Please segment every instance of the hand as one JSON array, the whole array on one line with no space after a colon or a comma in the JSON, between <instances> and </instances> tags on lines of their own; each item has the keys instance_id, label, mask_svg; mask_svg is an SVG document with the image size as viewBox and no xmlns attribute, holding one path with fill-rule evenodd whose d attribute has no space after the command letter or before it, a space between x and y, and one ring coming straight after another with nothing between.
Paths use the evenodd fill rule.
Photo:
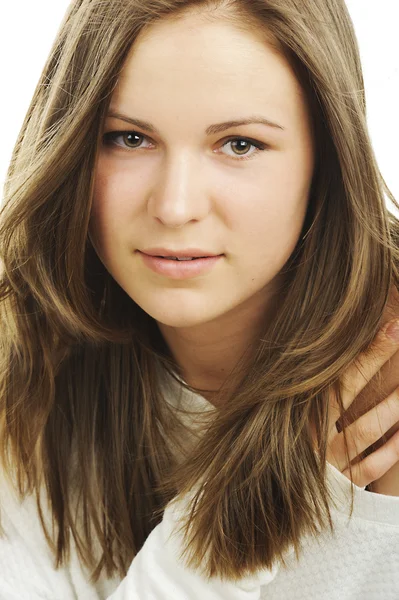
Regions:
<instances>
[{"instance_id":1,"label":"hand","mask_svg":"<svg viewBox=\"0 0 399 600\"><path fill-rule=\"evenodd\" d=\"M355 401L370 381L399 349L399 332L396 339L389 334L393 320L381 328L371 346L363 353L357 359L347 370L341 380L341 395L345 413L345 417L349 457L352 468L352 479L349 470L349 465L345 455L344 440L342 430L338 431L337 426L340 422L340 411L336 398L331 397L331 417L329 429L327 460L358 486L363 487L379 480L399 462L399 431L395 432L392 436L375 450L370 453L370 448L399 422L399 388L397 388L370 410L364 413L364 402L361 408L363 413L358 417L359 409L354 414L353 407ZM347 417L352 407L352 414L351 419Z\"/></svg>"},{"instance_id":2,"label":"hand","mask_svg":"<svg viewBox=\"0 0 399 600\"><path fill-rule=\"evenodd\" d=\"M398 351L385 363L380 372L382 379L382 387L380 395L377 390L377 398L374 391L374 400L380 401L389 394L394 391L395 388L399 386L399 347ZM399 318L399 294L395 287L392 286L388 302L381 319L380 326L381 328L386 323L396 317ZM385 434L383 441L388 440L395 432L399 430L399 421ZM366 402L371 399L370 391L366 385L365 391L361 395Z\"/></svg>"},{"instance_id":3,"label":"hand","mask_svg":"<svg viewBox=\"0 0 399 600\"><path fill-rule=\"evenodd\" d=\"M394 356L385 363L380 372L382 380L381 390L380 394L377 389L374 395L374 399L378 401L394 391L399 384L399 350ZM380 478L372 483L368 488L372 492L399 497L399 460L395 465ZM399 294L395 286L391 286L390 295L380 323L381 327L386 322L394 317L399 317ZM373 446L376 449L392 437L399 429L399 421ZM369 394L369 386L366 386L365 393L366 401Z\"/></svg>"}]
</instances>

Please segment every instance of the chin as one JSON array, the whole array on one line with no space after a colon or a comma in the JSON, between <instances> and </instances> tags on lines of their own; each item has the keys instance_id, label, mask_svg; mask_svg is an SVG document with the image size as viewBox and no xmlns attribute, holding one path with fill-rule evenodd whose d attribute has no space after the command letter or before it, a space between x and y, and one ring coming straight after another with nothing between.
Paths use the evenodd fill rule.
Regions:
<instances>
[{"instance_id":1,"label":"chin","mask_svg":"<svg viewBox=\"0 0 399 600\"><path fill-rule=\"evenodd\" d=\"M169 327L178 328L191 328L213 320L214 315L201 315L195 314L191 311L176 311L155 311L152 313L145 311L159 323Z\"/></svg>"},{"instance_id":2,"label":"chin","mask_svg":"<svg viewBox=\"0 0 399 600\"><path fill-rule=\"evenodd\" d=\"M187 301L174 303L172 305L162 304L159 298L155 303L145 302L141 302L134 299L137 304L149 315L158 322L166 326L177 328L183 328L194 327L211 321L221 315L214 310L209 310L209 307L196 305Z\"/></svg>"}]
</instances>

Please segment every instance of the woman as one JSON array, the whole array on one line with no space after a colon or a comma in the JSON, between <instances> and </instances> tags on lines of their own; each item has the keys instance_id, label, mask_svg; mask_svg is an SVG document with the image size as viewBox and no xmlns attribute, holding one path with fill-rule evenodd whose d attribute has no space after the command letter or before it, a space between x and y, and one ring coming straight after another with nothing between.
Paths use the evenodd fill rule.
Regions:
<instances>
[{"instance_id":1,"label":"woman","mask_svg":"<svg viewBox=\"0 0 399 600\"><path fill-rule=\"evenodd\" d=\"M398 582L395 555L399 533L399 505L390 478L399 460L396 427L399 417L392 364L399 340L377 332L398 312L394 306L398 277L398 222L386 209L382 192L388 192L376 165L367 131L361 68L352 25L343 2L336 0L295 0L212 2L168 0L76 0L71 4L41 78L16 145L8 175L0 235L2 345L1 394L3 483L0 597L63 598L219 598L380 598L372 591L384 583L384 598L395 598ZM389 369L390 377L381 385L381 368ZM381 558L386 569L372 570ZM359 561L357 544L365 544ZM331 572L333 559L341 570Z\"/></svg>"}]
</instances>

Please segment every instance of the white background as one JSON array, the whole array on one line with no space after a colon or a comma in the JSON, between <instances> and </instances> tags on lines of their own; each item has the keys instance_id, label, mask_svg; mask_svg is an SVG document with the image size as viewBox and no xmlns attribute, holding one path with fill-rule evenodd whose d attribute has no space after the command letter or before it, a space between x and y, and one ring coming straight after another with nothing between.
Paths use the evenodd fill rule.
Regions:
<instances>
[{"instance_id":1,"label":"white background","mask_svg":"<svg viewBox=\"0 0 399 600\"><path fill-rule=\"evenodd\" d=\"M0 184L2 188L12 149L37 82L65 11L70 0L15 0L11 2L3 0L0 5L0 65L1 81L0 110L2 125L2 141L0 149ZM399 99L399 66L398 31L399 0L346 0L352 16L359 42L364 71L370 134L382 174L395 197L399 200L399 119L398 115Z\"/></svg>"}]
</instances>

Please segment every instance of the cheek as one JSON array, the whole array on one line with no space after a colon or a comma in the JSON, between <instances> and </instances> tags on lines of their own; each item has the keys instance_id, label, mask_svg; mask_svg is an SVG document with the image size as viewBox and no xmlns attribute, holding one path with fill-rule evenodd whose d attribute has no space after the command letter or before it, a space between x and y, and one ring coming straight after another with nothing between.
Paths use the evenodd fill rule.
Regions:
<instances>
[{"instance_id":1,"label":"cheek","mask_svg":"<svg viewBox=\"0 0 399 600\"><path fill-rule=\"evenodd\" d=\"M106 161L100 162L95 176L91 217L91 226L96 230L96 234L104 239L112 235L114 241L122 236L127 223L134 217L137 210L137 199L140 195L137 178L132 181L132 175L124 169L109 168ZM115 239L114 233L118 233Z\"/></svg>"},{"instance_id":2,"label":"cheek","mask_svg":"<svg viewBox=\"0 0 399 600\"><path fill-rule=\"evenodd\" d=\"M252 258L255 254L259 257L277 257L288 258L295 246L302 228L307 209L312 173L310 168L303 168L299 169L292 163L277 163L261 177L256 179L249 188L245 185L245 191L236 188L234 196L230 196L230 227L238 233L237 240L246 250L246 254Z\"/></svg>"},{"instance_id":3,"label":"cheek","mask_svg":"<svg viewBox=\"0 0 399 600\"><path fill-rule=\"evenodd\" d=\"M94 182L93 195L89 227L90 236L94 247L101 260L105 263L108 268L114 254L118 252L118 247L122 234L121 225L125 219L125 215L126 205L121 194L120 184L120 180L114 176L110 176L102 170L97 169Z\"/></svg>"}]
</instances>

